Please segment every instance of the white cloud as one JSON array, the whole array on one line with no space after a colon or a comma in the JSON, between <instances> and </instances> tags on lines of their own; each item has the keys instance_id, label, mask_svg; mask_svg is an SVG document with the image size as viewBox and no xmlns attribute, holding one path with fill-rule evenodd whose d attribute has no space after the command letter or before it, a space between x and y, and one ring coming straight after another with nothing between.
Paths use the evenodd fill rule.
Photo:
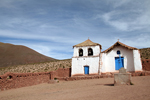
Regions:
<instances>
[{"instance_id":1,"label":"white cloud","mask_svg":"<svg viewBox=\"0 0 150 100\"><path fill-rule=\"evenodd\" d=\"M42 43L36 44L32 43L34 44L23 44L31 48L44 55L58 59L68 59L72 57L72 54L69 54L69 52L73 52L73 48L72 50L71 46L63 46L55 44L50 44Z\"/></svg>"},{"instance_id":2,"label":"white cloud","mask_svg":"<svg viewBox=\"0 0 150 100\"><path fill-rule=\"evenodd\" d=\"M133 11L135 10L131 11L133 10L129 11L125 11L123 12L119 10L115 10L110 12L103 14L105 15L103 15L99 17L102 18L106 24L110 25L114 27L119 30L124 31L131 31L144 29L150 27L150 21L149 17L150 15L149 11L144 11L146 12L140 11ZM133 16L131 15L135 13L136 14L139 14L135 16ZM123 16L124 15L126 16Z\"/></svg>"},{"instance_id":3,"label":"white cloud","mask_svg":"<svg viewBox=\"0 0 150 100\"><path fill-rule=\"evenodd\" d=\"M94 42L100 43L104 50L115 43L118 38L122 42L132 46L138 47L149 46L149 42L148 38L150 38L149 34L150 30L150 17L149 19L150 14L150 10L149 1L147 0L142 1L138 0L135 1L131 0L105 0L99 1L93 0L87 0L86 2L79 0L73 1L75 0L64 0L63 2L55 0L53 1L49 0L49 1L45 0L45 2L41 1L29 0L21 1L23 0L1 0L0 7L4 7L0 11L2 12L0 18L0 39L4 41L4 39L11 39L10 43L25 45L45 55L59 59L67 57L72 57L72 46L82 42L89 38ZM19 40L13 43L12 40ZM24 42L21 41L24 40Z\"/></svg>"},{"instance_id":4,"label":"white cloud","mask_svg":"<svg viewBox=\"0 0 150 100\"><path fill-rule=\"evenodd\" d=\"M133 0L107 0L108 4L114 5L112 6L115 8L125 5L131 1Z\"/></svg>"},{"instance_id":5,"label":"white cloud","mask_svg":"<svg viewBox=\"0 0 150 100\"><path fill-rule=\"evenodd\" d=\"M142 33L138 35L133 35L132 37L132 34L126 37L115 37L114 40L119 39L121 39L119 41L127 45L138 48L143 48L150 47L150 34L148 33Z\"/></svg>"},{"instance_id":6,"label":"white cloud","mask_svg":"<svg viewBox=\"0 0 150 100\"><path fill-rule=\"evenodd\" d=\"M43 41L45 42L37 41L35 42L23 40L5 40L5 43L11 43L17 45L23 45L28 47L40 53L49 57L51 57L57 59L67 59L71 58L73 54L73 50L72 45L65 44L51 43L53 42Z\"/></svg>"},{"instance_id":7,"label":"white cloud","mask_svg":"<svg viewBox=\"0 0 150 100\"><path fill-rule=\"evenodd\" d=\"M125 22L118 19L119 20L112 20L112 16L113 18L114 16L115 15L119 12L116 12L112 11L114 12L107 13L102 16L103 20L104 18L105 23L110 25L120 30L126 31L127 29L128 31L128 24Z\"/></svg>"}]
</instances>

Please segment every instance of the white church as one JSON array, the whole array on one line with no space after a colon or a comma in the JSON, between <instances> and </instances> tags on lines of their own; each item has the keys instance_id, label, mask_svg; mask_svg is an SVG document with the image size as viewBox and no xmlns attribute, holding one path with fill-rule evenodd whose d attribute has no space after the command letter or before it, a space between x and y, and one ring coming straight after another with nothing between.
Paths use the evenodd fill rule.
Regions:
<instances>
[{"instance_id":1,"label":"white church","mask_svg":"<svg viewBox=\"0 0 150 100\"><path fill-rule=\"evenodd\" d=\"M142 66L141 62L140 53L138 49L133 47L128 46L118 41L116 43L106 50L102 52L101 51L102 47L100 44L92 42L90 39L87 40L79 44L73 46L74 50L74 53L72 59L72 63L71 76L80 75L88 75L86 74L95 75L100 75L104 73L113 73L118 72L118 70L122 67L123 67L128 71L126 72L131 72L142 71Z\"/></svg>"}]
</instances>

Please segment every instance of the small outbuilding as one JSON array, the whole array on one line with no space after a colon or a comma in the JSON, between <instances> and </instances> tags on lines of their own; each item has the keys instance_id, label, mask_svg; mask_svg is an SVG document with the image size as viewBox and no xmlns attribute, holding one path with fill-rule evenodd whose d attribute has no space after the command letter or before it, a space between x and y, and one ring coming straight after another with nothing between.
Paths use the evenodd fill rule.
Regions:
<instances>
[{"instance_id":1,"label":"small outbuilding","mask_svg":"<svg viewBox=\"0 0 150 100\"><path fill-rule=\"evenodd\" d=\"M72 76L77 75L85 75L92 74L96 75L104 73L109 73L118 72L121 67L124 67L127 71L128 72L142 71L142 67L140 55L140 51L136 48L128 46L118 41L116 43L106 50L102 52L101 51L102 47L100 44L92 42L90 39L87 40L79 44L73 46L74 50L74 53L72 59L72 69L71 74Z\"/></svg>"}]
</instances>

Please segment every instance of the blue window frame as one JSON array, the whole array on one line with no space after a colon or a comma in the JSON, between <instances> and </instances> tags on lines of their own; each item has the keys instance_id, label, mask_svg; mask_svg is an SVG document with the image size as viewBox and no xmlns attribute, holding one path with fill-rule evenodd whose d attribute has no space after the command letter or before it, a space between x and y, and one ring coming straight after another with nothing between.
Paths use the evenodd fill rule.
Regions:
<instances>
[{"instance_id":1,"label":"blue window frame","mask_svg":"<svg viewBox=\"0 0 150 100\"><path fill-rule=\"evenodd\" d=\"M121 54L120 50L118 50L117 53L119 56Z\"/></svg>"}]
</instances>

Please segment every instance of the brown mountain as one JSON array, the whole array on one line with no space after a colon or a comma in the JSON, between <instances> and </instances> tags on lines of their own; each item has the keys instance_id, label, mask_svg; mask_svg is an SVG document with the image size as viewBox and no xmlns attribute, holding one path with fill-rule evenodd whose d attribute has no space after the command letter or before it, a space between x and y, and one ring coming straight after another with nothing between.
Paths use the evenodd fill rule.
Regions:
<instances>
[{"instance_id":1,"label":"brown mountain","mask_svg":"<svg viewBox=\"0 0 150 100\"><path fill-rule=\"evenodd\" d=\"M5 43L0 42L0 67L4 67L18 65L27 64L34 63L45 62L52 61L56 60L56 59L49 57L43 55L25 46L20 45L16 45Z\"/></svg>"}]
</instances>

